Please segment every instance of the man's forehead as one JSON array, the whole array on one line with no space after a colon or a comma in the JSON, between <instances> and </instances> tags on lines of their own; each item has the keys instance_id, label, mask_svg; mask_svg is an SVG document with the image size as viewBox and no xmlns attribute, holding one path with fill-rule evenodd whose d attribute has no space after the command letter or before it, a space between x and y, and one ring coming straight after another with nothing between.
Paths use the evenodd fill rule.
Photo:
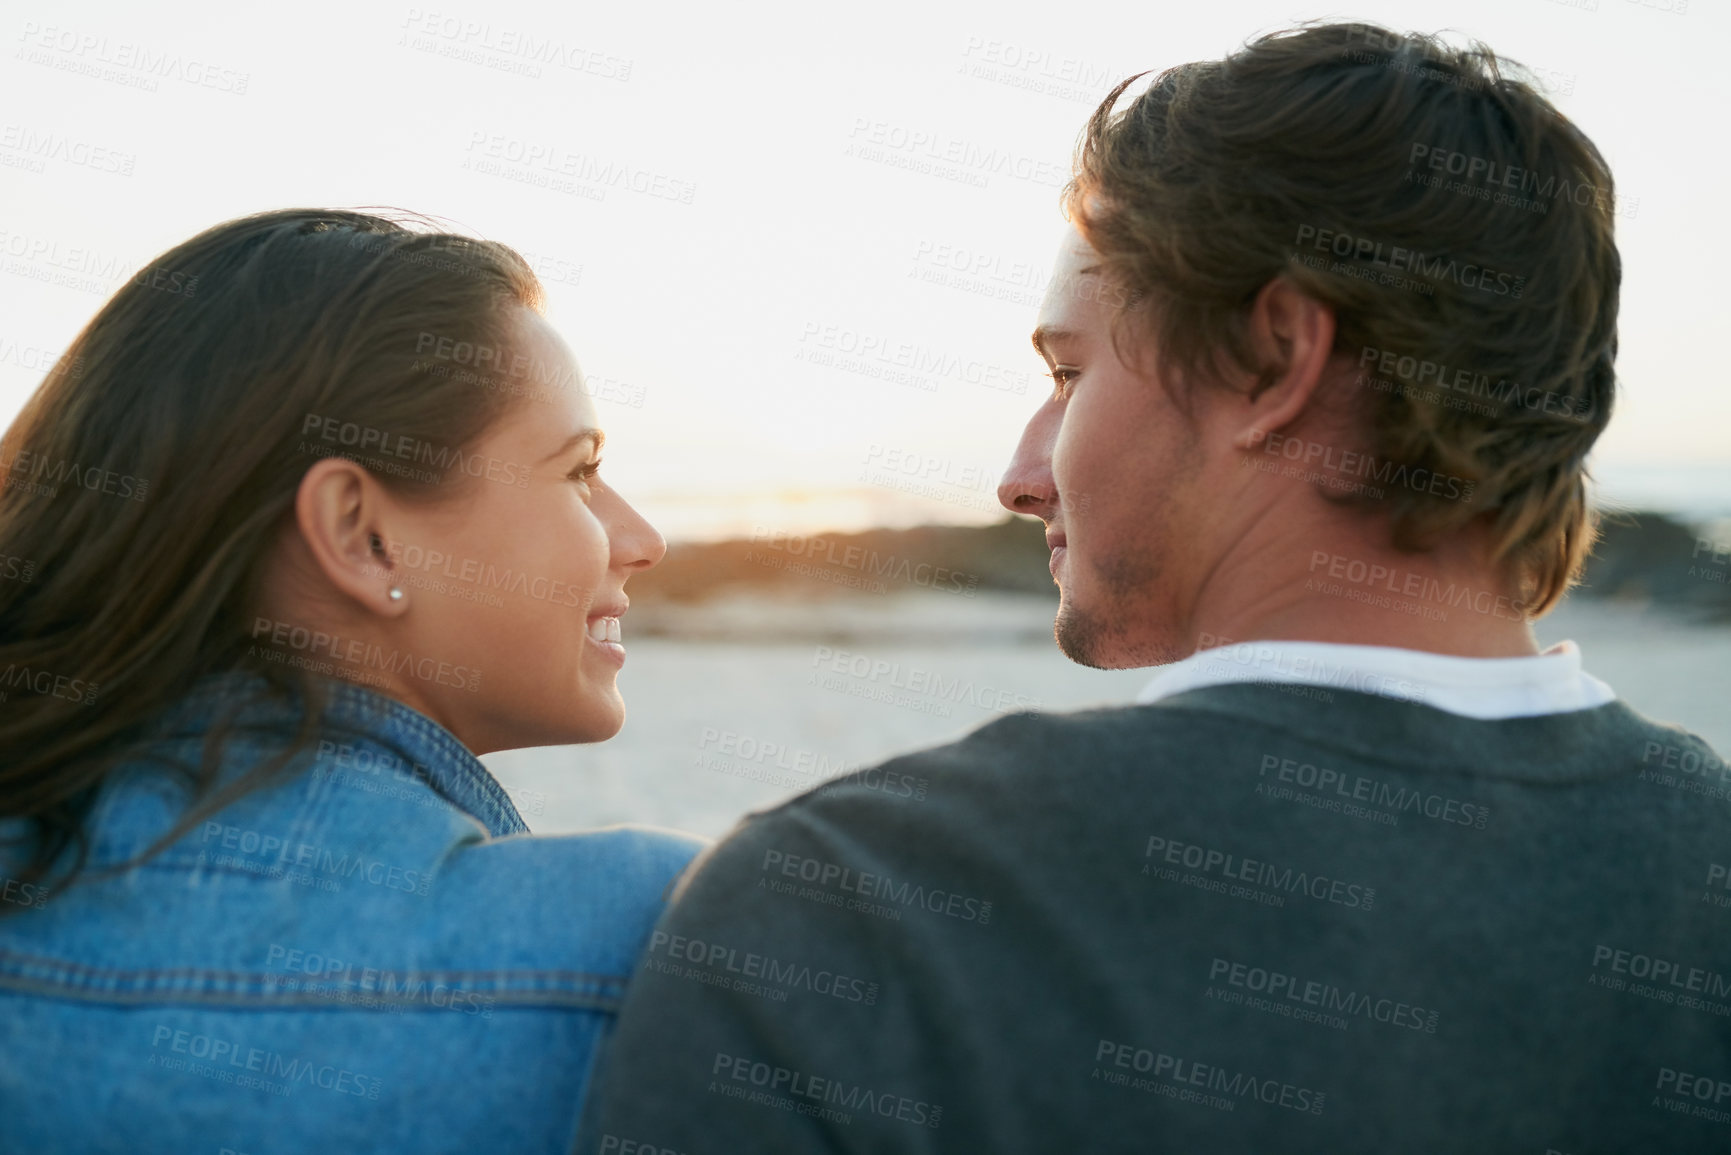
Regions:
<instances>
[{"instance_id":1,"label":"man's forehead","mask_svg":"<svg viewBox=\"0 0 1731 1155\"><path fill-rule=\"evenodd\" d=\"M1062 241L1039 313L1039 328L1062 328L1091 302L1097 302L1099 293L1087 291L1101 274L1099 255L1073 230Z\"/></svg>"},{"instance_id":2,"label":"man's forehead","mask_svg":"<svg viewBox=\"0 0 1731 1155\"><path fill-rule=\"evenodd\" d=\"M1096 272L1099 261L1098 255L1088 241L1071 225L1060 238L1053 273L1054 278L1061 276L1079 277Z\"/></svg>"}]
</instances>

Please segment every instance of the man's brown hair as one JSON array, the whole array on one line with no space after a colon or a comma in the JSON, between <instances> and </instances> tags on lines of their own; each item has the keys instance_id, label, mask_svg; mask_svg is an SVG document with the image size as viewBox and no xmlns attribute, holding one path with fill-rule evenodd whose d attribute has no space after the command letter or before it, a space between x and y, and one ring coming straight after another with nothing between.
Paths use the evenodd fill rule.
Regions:
<instances>
[{"instance_id":1,"label":"man's brown hair","mask_svg":"<svg viewBox=\"0 0 1731 1155\"><path fill-rule=\"evenodd\" d=\"M1526 610L1542 614L1566 592L1595 536L1585 489L1585 456L1611 416L1620 261L1613 237L1614 193L1609 167L1592 143L1521 76L1523 70L1477 43L1458 49L1435 38L1351 23L1307 26L1260 37L1225 59L1169 68L1121 110L1117 104L1137 76L1116 87L1089 119L1064 196L1067 213L1133 303L1121 319L1136 324L1161 365L1182 380L1213 377L1224 360L1257 374L1243 322L1260 288L1280 276L1333 310L1337 355L1353 357L1370 433L1368 482L1388 481L1379 498L1397 548L1420 550L1480 517L1490 517L1496 560L1517 581ZM1414 483L1441 476L1448 487Z\"/></svg>"}]
</instances>

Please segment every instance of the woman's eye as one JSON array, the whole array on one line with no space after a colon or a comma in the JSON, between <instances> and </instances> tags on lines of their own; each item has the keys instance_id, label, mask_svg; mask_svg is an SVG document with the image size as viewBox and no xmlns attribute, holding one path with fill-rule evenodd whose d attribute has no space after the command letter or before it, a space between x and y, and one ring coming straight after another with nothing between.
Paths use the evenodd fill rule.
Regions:
<instances>
[{"instance_id":1,"label":"woman's eye","mask_svg":"<svg viewBox=\"0 0 1731 1155\"><path fill-rule=\"evenodd\" d=\"M1071 367L1057 366L1047 376L1051 377L1055 384L1053 398L1057 400L1066 399L1069 393L1069 387L1076 377L1080 375L1080 370Z\"/></svg>"},{"instance_id":2,"label":"woman's eye","mask_svg":"<svg viewBox=\"0 0 1731 1155\"><path fill-rule=\"evenodd\" d=\"M582 482L586 484L597 475L602 463L598 458L597 460L579 466L568 475L569 479Z\"/></svg>"}]
</instances>

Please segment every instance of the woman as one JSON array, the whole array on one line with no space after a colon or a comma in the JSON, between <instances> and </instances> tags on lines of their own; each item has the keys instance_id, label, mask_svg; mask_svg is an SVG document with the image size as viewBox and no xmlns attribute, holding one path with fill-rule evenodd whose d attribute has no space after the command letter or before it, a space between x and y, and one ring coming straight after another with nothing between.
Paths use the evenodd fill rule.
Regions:
<instances>
[{"instance_id":1,"label":"woman","mask_svg":"<svg viewBox=\"0 0 1731 1155\"><path fill-rule=\"evenodd\" d=\"M0 870L0 1111L7 1149L37 1151L568 1151L594 1057L669 884L699 847L684 836L627 827L568 837L534 837L476 755L505 748L605 740L620 729L624 584L665 552L660 537L597 474L602 437L571 354L540 314L541 288L510 249L354 212L292 209L226 222L167 252L107 302L26 406L0 448Z\"/></svg>"}]
</instances>

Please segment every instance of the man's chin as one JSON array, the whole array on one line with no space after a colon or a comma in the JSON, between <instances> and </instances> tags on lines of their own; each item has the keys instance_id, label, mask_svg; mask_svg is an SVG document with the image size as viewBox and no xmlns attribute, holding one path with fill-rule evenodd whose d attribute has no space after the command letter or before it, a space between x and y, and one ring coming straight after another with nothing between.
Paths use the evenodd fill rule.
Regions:
<instances>
[{"instance_id":1,"label":"man's chin","mask_svg":"<svg viewBox=\"0 0 1731 1155\"><path fill-rule=\"evenodd\" d=\"M1168 643L1161 633L1130 623L1128 615L1103 613L1079 607L1066 596L1061 602L1054 624L1054 637L1059 650L1074 663L1096 669L1131 669L1166 664L1186 656L1184 652Z\"/></svg>"}]
</instances>

